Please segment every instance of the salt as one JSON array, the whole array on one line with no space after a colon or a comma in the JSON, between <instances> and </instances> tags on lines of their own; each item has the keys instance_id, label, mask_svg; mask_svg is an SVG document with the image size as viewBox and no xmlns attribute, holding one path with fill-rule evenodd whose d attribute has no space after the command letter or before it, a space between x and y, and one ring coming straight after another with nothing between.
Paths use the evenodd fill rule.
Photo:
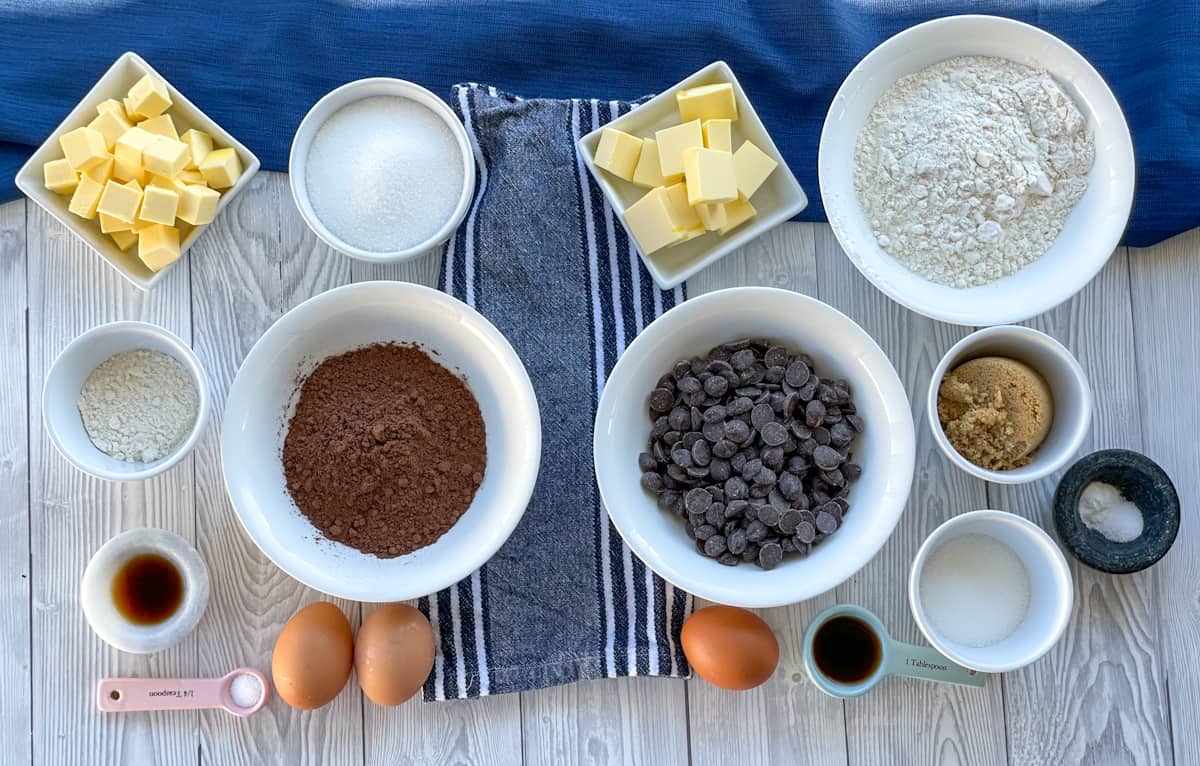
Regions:
<instances>
[{"instance_id":1,"label":"salt","mask_svg":"<svg viewBox=\"0 0 1200 766\"><path fill-rule=\"evenodd\" d=\"M409 248L431 239L454 214L464 186L463 156L453 132L439 116L425 106L404 97L378 96L362 99L339 110L320 127L311 144L306 162L307 195L317 218L338 238L353 246L373 252L392 252Z\"/></svg>"},{"instance_id":2,"label":"salt","mask_svg":"<svg viewBox=\"0 0 1200 766\"><path fill-rule=\"evenodd\" d=\"M1085 526L1113 542L1123 543L1130 542L1141 536L1144 528L1144 520L1141 510L1133 503L1127 500L1114 485L1097 481L1087 485L1081 493L1078 503L1078 513Z\"/></svg>"},{"instance_id":3,"label":"salt","mask_svg":"<svg viewBox=\"0 0 1200 766\"><path fill-rule=\"evenodd\" d=\"M263 685L259 678L248 673L242 673L234 678L230 687L230 694L235 704L241 708L249 708L258 703L263 694Z\"/></svg>"},{"instance_id":4,"label":"salt","mask_svg":"<svg viewBox=\"0 0 1200 766\"><path fill-rule=\"evenodd\" d=\"M967 534L946 542L929 556L922 570L919 591L922 606L933 628L949 641L972 647L983 647L998 643L1014 633L1025 618L1030 603L1030 580L1022 561L1007 545L988 535Z\"/></svg>"}]
</instances>

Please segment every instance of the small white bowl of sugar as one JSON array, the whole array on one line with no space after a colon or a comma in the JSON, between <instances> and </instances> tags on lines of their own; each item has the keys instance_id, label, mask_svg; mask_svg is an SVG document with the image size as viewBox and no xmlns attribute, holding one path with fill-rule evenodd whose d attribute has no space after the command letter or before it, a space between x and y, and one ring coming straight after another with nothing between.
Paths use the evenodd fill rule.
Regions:
<instances>
[{"instance_id":1,"label":"small white bowl of sugar","mask_svg":"<svg viewBox=\"0 0 1200 766\"><path fill-rule=\"evenodd\" d=\"M117 481L141 480L159 474L179 462L197 444L209 416L211 398L205 373L192 349L174 334L156 325L135 321L120 321L97 326L77 337L56 358L47 375L42 394L43 419L53 445L70 463L96 477Z\"/></svg>"},{"instance_id":2,"label":"small white bowl of sugar","mask_svg":"<svg viewBox=\"0 0 1200 766\"><path fill-rule=\"evenodd\" d=\"M368 262L393 263L416 257L447 241L468 212L475 184L475 158L465 127L451 109L431 91L408 81L379 77L349 82L328 93L312 107L296 131L289 159L289 177L294 200L305 222L320 239L339 252Z\"/></svg>"}]
</instances>

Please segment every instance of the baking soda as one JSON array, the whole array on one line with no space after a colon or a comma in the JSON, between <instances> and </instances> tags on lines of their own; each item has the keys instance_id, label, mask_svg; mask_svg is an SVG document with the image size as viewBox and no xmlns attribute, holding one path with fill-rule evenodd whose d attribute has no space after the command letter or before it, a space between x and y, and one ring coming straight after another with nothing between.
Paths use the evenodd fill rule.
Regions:
<instances>
[{"instance_id":1,"label":"baking soda","mask_svg":"<svg viewBox=\"0 0 1200 766\"><path fill-rule=\"evenodd\" d=\"M1006 545L992 537L978 534L967 534L948 541L935 550L926 561L921 574L919 589L922 606L933 628L949 641L972 647L983 647L998 643L1012 634L1025 618L1030 602L1030 580L1021 559Z\"/></svg>"},{"instance_id":2,"label":"baking soda","mask_svg":"<svg viewBox=\"0 0 1200 766\"><path fill-rule=\"evenodd\" d=\"M262 696L264 691L262 683L259 678L248 673L242 673L233 678L230 688L230 695L237 706L241 708L249 708L258 703Z\"/></svg>"},{"instance_id":3,"label":"baking soda","mask_svg":"<svg viewBox=\"0 0 1200 766\"><path fill-rule=\"evenodd\" d=\"M377 95L357 101L339 110L320 127L310 147L306 167L308 198L318 219L339 239L364 250L381 253L408 249L432 238L451 217L458 204L464 183L463 156L453 132L435 112L408 98Z\"/></svg>"}]
</instances>

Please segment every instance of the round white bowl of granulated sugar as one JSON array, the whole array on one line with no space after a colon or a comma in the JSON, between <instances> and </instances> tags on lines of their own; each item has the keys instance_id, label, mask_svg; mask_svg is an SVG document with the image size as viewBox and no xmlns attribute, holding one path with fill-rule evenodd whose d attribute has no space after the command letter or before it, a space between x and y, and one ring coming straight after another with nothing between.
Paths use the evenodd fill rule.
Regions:
<instances>
[{"instance_id":1,"label":"round white bowl of granulated sugar","mask_svg":"<svg viewBox=\"0 0 1200 766\"><path fill-rule=\"evenodd\" d=\"M448 240L467 213L475 186L475 157L464 125L443 101L425 88L403 80L379 77L349 82L328 93L314 105L302 121L294 137L289 160L289 178L294 199L304 221L319 238L335 250L364 261L387 263L406 260L425 253Z\"/></svg>"},{"instance_id":2,"label":"round white bowl of granulated sugar","mask_svg":"<svg viewBox=\"0 0 1200 766\"><path fill-rule=\"evenodd\" d=\"M821 135L818 165L821 194L828 220L845 253L864 276L895 301L925 316L962 325L983 326L1015 323L1041 313L1069 299L1096 275L1119 243L1132 207L1135 169L1131 137L1119 104L1097 71L1072 47L1036 27L998 16L966 15L938 19L909 28L879 45L850 72L832 102ZM991 151L973 156L984 172L962 164L968 154L953 147L980 144L1000 132L1001 118L1027 121L1036 141L1029 144L1038 167L993 158ZM1046 109L995 116L988 109L1002 111L1002 98L968 97L981 68L1001 81L1020 74L1040 86L1033 100ZM1073 112L1059 94L1074 104L1091 133L1095 157L1089 171L1076 165L1070 146L1051 135L1054 120L1076 129L1078 120L1065 121L1059 111ZM875 214L868 216L856 184L856 148L865 127L872 126L867 149L882 147L876 163L866 154L861 176ZM991 64L958 62L950 73L926 70L957 57L989 57ZM1015 182L1022 166L1030 179L1049 183L1050 196ZM970 174L976 186L951 184L956 169ZM1003 168L1010 172L995 189L985 181ZM900 89L892 89L899 79L925 72ZM994 146L1009 147L994 157L1008 157L1014 144L997 141ZM1069 207L1083 179L1087 190ZM886 108L872 119L873 109L886 98ZM935 277L968 285L959 287L933 281ZM904 256L929 278L900 262ZM1064 198L1053 207L1043 207L1043 200ZM997 91L1011 94L1015 84ZM963 102L950 99L963 92Z\"/></svg>"}]
</instances>

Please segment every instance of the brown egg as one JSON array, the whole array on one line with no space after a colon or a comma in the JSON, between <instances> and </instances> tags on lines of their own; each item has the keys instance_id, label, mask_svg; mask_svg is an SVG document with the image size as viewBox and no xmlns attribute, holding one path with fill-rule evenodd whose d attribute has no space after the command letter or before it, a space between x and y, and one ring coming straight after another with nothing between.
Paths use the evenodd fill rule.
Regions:
<instances>
[{"instance_id":1,"label":"brown egg","mask_svg":"<svg viewBox=\"0 0 1200 766\"><path fill-rule=\"evenodd\" d=\"M327 602L316 602L297 611L284 627L276 641L272 656L272 674L275 687L280 697L294 708L306 710L322 707L336 697L348 680L353 665L353 638L351 626L343 612L334 604Z\"/></svg>"},{"instance_id":2,"label":"brown egg","mask_svg":"<svg viewBox=\"0 0 1200 766\"><path fill-rule=\"evenodd\" d=\"M412 697L421 687L431 671L434 660L434 636L429 622L419 610L404 604L389 604L380 607L365 619L359 632L354 654L355 665L359 682L367 697L380 706L396 706Z\"/></svg>"},{"instance_id":3,"label":"brown egg","mask_svg":"<svg viewBox=\"0 0 1200 766\"><path fill-rule=\"evenodd\" d=\"M711 684L729 690L745 690L758 686L770 678L778 664L779 648L776 638L767 624L756 614L741 608L719 605L715 605L698 610L684 622L681 635L681 644L686 657L695 672Z\"/></svg>"}]
</instances>

